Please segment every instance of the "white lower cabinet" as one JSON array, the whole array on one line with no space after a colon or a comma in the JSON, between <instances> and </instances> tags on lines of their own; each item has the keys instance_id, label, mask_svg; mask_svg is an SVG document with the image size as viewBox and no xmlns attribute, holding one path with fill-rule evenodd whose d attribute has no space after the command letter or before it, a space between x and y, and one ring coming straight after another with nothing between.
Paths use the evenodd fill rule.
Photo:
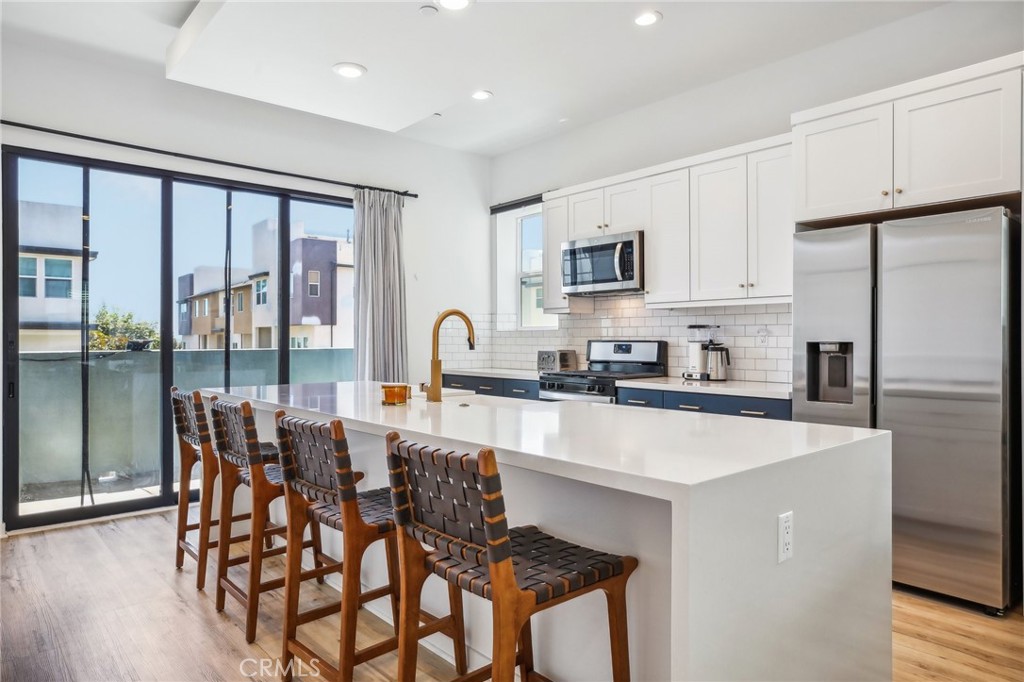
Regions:
<instances>
[{"instance_id":1,"label":"white lower cabinet","mask_svg":"<svg viewBox=\"0 0 1024 682\"><path fill-rule=\"evenodd\" d=\"M688 168L650 177L650 222L644 236L645 300L646 304L669 304L690 301L689 216L689 173Z\"/></svg>"}]
</instances>

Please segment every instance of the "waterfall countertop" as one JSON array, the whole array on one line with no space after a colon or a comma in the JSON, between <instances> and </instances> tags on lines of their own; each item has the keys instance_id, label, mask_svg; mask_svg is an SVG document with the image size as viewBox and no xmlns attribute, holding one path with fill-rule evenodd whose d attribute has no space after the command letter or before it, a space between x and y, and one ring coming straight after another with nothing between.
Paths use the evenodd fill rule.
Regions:
<instances>
[{"instance_id":1,"label":"waterfall countertop","mask_svg":"<svg viewBox=\"0 0 1024 682\"><path fill-rule=\"evenodd\" d=\"M881 430L657 410L640 410L622 406L576 402L536 402L446 390L441 403L429 403L419 393L405 406L381 406L378 382L341 382L206 389L207 393L251 401L256 408L289 410L342 419L348 429L381 435L393 429L407 437L441 439L471 447L494 447L500 462L596 484L659 496L670 496L667 488L655 493L651 487L689 486L850 443L889 436Z\"/></svg>"}]
</instances>

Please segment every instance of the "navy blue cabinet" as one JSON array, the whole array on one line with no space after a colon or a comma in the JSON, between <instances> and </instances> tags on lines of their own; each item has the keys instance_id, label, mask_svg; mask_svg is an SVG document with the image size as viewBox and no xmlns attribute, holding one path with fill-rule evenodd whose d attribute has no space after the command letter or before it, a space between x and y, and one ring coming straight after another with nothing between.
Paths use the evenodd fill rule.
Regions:
<instances>
[{"instance_id":1,"label":"navy blue cabinet","mask_svg":"<svg viewBox=\"0 0 1024 682\"><path fill-rule=\"evenodd\" d=\"M684 411L785 420L791 420L791 400L761 398L667 391L665 391L663 403L664 408Z\"/></svg>"},{"instance_id":2,"label":"navy blue cabinet","mask_svg":"<svg viewBox=\"0 0 1024 682\"><path fill-rule=\"evenodd\" d=\"M663 401L664 397L662 391L642 389L620 388L616 391L617 397L617 403L621 405L628 405L642 407L648 407L659 408L663 407Z\"/></svg>"},{"instance_id":3,"label":"navy blue cabinet","mask_svg":"<svg viewBox=\"0 0 1024 682\"><path fill-rule=\"evenodd\" d=\"M504 380L497 378L464 375L448 374L443 374L442 386L448 388L453 388L467 390L471 390L479 394L497 395L500 396L504 395Z\"/></svg>"},{"instance_id":4,"label":"navy blue cabinet","mask_svg":"<svg viewBox=\"0 0 1024 682\"><path fill-rule=\"evenodd\" d=\"M539 400L539 381L519 380L506 379L503 381L504 387L504 391L503 395L506 397L535 400Z\"/></svg>"}]
</instances>

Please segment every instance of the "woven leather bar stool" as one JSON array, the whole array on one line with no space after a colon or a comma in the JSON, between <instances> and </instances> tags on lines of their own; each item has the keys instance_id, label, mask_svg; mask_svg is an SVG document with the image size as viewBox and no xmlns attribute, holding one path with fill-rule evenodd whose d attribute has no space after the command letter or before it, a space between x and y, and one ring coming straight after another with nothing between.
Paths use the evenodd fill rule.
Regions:
<instances>
[{"instance_id":1,"label":"woven leather bar stool","mask_svg":"<svg viewBox=\"0 0 1024 682\"><path fill-rule=\"evenodd\" d=\"M223 611L226 593L240 602L246 610L245 633L247 642L254 642L261 593L284 587L284 577L262 581L262 566L264 558L285 554L286 545L271 548L273 535L283 535L287 529L283 526L274 526L269 523L270 503L284 494L281 465L268 463L260 447L251 405L247 400L238 404L217 400L211 403L214 438L218 454L221 473L220 519L232 517L235 492L240 484L250 488L252 507L249 536L230 538L231 524L221 524L219 529L217 575L216 610ZM312 548L315 569L302 575L302 579L315 578L322 583L324 573L337 568L324 566L335 561L322 553L318 527L311 530L311 539L301 544L301 548ZM237 584L228 577L228 567L248 562L249 574L246 588ZM248 555L229 558L230 545L245 539L250 540Z\"/></svg>"},{"instance_id":2,"label":"woven leather bar stool","mask_svg":"<svg viewBox=\"0 0 1024 682\"><path fill-rule=\"evenodd\" d=\"M328 680L351 681L356 665L398 648L399 583L395 524L389 487L357 493L356 484L363 476L353 470L344 429L340 420L323 423L287 416L283 410L276 413L277 434L283 472L288 519L284 636L281 665L285 682L291 679L291 662L295 656L308 663L315 661L321 676ZM338 668L332 667L311 647L297 638L298 625L339 611L338 603L300 614L298 610L301 568L301 544L305 528L310 522L315 527L322 525L341 531L343 539L341 613ZM409 631L413 641L438 632L446 634L454 640L456 664L459 674L465 674L467 666L461 592L455 585L449 587L451 614L440 618L422 613ZM357 614L361 604L390 595L396 635L360 650L356 649ZM378 541L384 541L388 582L385 586L362 592L361 567L365 551Z\"/></svg>"},{"instance_id":3,"label":"woven leather bar stool","mask_svg":"<svg viewBox=\"0 0 1024 682\"><path fill-rule=\"evenodd\" d=\"M219 472L219 466L212 442L204 403L199 391L183 392L172 386L170 391L173 417L178 438L180 474L176 538L176 568L182 568L186 553L197 561L196 588L204 590L207 568L208 551L218 547L218 541L210 538L212 528L219 525L219 519L212 519L213 494ZM201 463L200 511L199 522L188 523L192 471L196 463ZM273 443L259 443L263 457L277 459L277 449ZM187 539L187 532L198 530L197 542L193 543ZM248 520L251 515L247 513L232 517L232 522ZM249 536L240 536L233 541L244 541Z\"/></svg>"},{"instance_id":4,"label":"woven leather bar stool","mask_svg":"<svg viewBox=\"0 0 1024 682\"><path fill-rule=\"evenodd\" d=\"M492 602L493 641L492 664L464 676L461 681L492 679L498 682L512 682L517 665L523 682L547 680L533 669L531 615L597 589L605 591L610 625L612 669L614 682L626 682L630 679L625 592L627 580L639 563L634 557L608 554L553 537L532 526L508 528L500 480L493 450L484 448L477 455L459 453L403 440L393 431L386 436L388 464L395 518L399 526L399 555L402 576L398 681L414 682L417 642L406 634L406 624L416 620L422 586L431 573Z\"/></svg>"}]
</instances>

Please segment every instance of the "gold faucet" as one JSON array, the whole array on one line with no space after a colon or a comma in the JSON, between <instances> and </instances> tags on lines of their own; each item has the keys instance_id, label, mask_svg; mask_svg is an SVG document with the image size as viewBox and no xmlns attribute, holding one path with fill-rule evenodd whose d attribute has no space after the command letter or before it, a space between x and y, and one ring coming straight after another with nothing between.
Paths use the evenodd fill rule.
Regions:
<instances>
[{"instance_id":1,"label":"gold faucet","mask_svg":"<svg viewBox=\"0 0 1024 682\"><path fill-rule=\"evenodd\" d=\"M456 309L448 309L439 314L435 322L432 335L431 377L429 385L420 387L426 392L428 402L440 402L442 387L442 364L439 354L439 337L441 325L448 317L455 316L461 318L467 327L469 335L467 339L470 351L475 348L475 332L472 322L464 312Z\"/></svg>"}]
</instances>

